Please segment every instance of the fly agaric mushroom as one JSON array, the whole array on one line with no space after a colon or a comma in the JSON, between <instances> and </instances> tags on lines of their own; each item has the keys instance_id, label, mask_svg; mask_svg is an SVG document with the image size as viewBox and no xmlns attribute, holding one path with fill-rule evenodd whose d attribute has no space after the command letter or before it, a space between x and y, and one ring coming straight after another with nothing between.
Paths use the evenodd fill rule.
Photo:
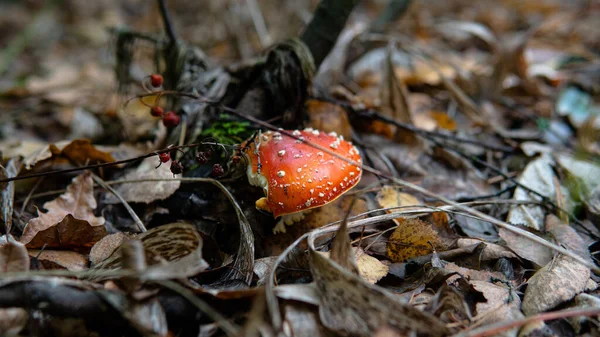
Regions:
<instances>
[{"instance_id":1,"label":"fly agaric mushroom","mask_svg":"<svg viewBox=\"0 0 600 337\"><path fill-rule=\"evenodd\" d=\"M333 133L328 134L309 128L302 131L288 131L299 139L295 139L282 133L269 131L258 135L255 139L250 139L241 145L242 153L248 161L247 172L249 184L262 187L266 196L256 201L256 208L272 213L275 218L281 217L274 229L274 233L285 232L285 224L290 225L304 217L303 212L330 203L352 188L359 182L362 172L361 167L357 166L307 144L305 141L317 144L356 163L361 165L361 157L355 146Z\"/></svg>"}]
</instances>

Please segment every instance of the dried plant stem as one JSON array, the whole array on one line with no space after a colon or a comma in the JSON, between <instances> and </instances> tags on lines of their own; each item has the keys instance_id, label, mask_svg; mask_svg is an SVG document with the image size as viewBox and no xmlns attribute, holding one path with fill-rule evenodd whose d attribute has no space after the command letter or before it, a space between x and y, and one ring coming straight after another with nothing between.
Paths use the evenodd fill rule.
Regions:
<instances>
[{"instance_id":1,"label":"dried plant stem","mask_svg":"<svg viewBox=\"0 0 600 337\"><path fill-rule=\"evenodd\" d=\"M124 206L134 220L140 232L146 232L147 230L145 226L141 220L125 199L114 189L98 176L96 174L92 174L92 177L95 182L112 193Z\"/></svg>"},{"instance_id":2,"label":"dried plant stem","mask_svg":"<svg viewBox=\"0 0 600 337\"><path fill-rule=\"evenodd\" d=\"M600 315L600 308L586 308L584 309L569 309L552 312L547 312L517 320L511 321L504 321L496 323L473 330L452 335L451 337L482 337L493 336L512 329L520 327L533 322L545 321L580 316L595 316Z\"/></svg>"}]
</instances>

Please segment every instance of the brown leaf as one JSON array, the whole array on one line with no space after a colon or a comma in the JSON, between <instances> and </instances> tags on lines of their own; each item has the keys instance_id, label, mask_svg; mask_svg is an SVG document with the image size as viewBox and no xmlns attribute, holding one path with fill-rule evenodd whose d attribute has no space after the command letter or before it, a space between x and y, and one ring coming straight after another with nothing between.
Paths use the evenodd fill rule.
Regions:
<instances>
[{"instance_id":1,"label":"brown leaf","mask_svg":"<svg viewBox=\"0 0 600 337\"><path fill-rule=\"evenodd\" d=\"M330 329L345 335L364 336L371 336L382 326L386 324L405 333L412 332L429 336L441 336L449 334L446 326L438 319L409 305L400 302L399 298L383 289L365 282L358 276L348 272L330 259L311 249L310 254L311 269L321 301L319 312L322 323Z\"/></svg>"},{"instance_id":2,"label":"brown leaf","mask_svg":"<svg viewBox=\"0 0 600 337\"><path fill-rule=\"evenodd\" d=\"M180 187L181 181L175 179L170 169L170 163L166 163L157 168L156 167L159 161L156 157L151 157L146 159L140 164L136 170L128 173L122 178L126 180L149 179L164 179L164 181L138 182L121 184L114 189L128 202L139 202L147 204L157 200L164 200L173 194ZM105 203L119 203L119 200L112 194L108 194Z\"/></svg>"},{"instance_id":3,"label":"brown leaf","mask_svg":"<svg viewBox=\"0 0 600 337\"><path fill-rule=\"evenodd\" d=\"M523 312L527 315L534 315L546 311L555 307L560 304L570 300L579 293L584 291L591 273L589 268L578 263L567 257L561 255L534 274L530 279L524 296L522 308Z\"/></svg>"},{"instance_id":4,"label":"brown leaf","mask_svg":"<svg viewBox=\"0 0 600 337\"><path fill-rule=\"evenodd\" d=\"M330 258L348 271L354 274L358 275L359 273L358 267L354 252L352 248L351 241L347 229L347 221L344 221L340 226L333 241L331 245Z\"/></svg>"},{"instance_id":5,"label":"brown leaf","mask_svg":"<svg viewBox=\"0 0 600 337\"><path fill-rule=\"evenodd\" d=\"M32 249L28 252L30 257L34 258L37 257L43 269L66 269L72 271L82 271L87 269L88 259L83 255L77 252L67 251L45 250L40 253L40 250Z\"/></svg>"},{"instance_id":6,"label":"brown leaf","mask_svg":"<svg viewBox=\"0 0 600 337\"><path fill-rule=\"evenodd\" d=\"M44 143L40 142L24 141L19 140L0 144L0 149L5 157L11 158L20 156L24 158L23 161L26 169L30 169L37 164L41 164L52 158L52 164L56 165L56 161L69 162L76 165L103 163L115 161L111 154L97 149L88 139L79 139L71 141L66 140L51 144Z\"/></svg>"},{"instance_id":7,"label":"brown leaf","mask_svg":"<svg viewBox=\"0 0 600 337\"><path fill-rule=\"evenodd\" d=\"M21 330L26 326L29 319L29 315L26 309L20 308L2 308L0 311L0 335L5 336L18 336Z\"/></svg>"},{"instance_id":8,"label":"brown leaf","mask_svg":"<svg viewBox=\"0 0 600 337\"><path fill-rule=\"evenodd\" d=\"M546 223L545 221L546 230L552 234L557 242L557 243L574 252L578 255L584 258L589 262L593 264L593 261L587 248L592 242L587 242L570 226L561 222L559 218L552 214L546 217Z\"/></svg>"},{"instance_id":9,"label":"brown leaf","mask_svg":"<svg viewBox=\"0 0 600 337\"><path fill-rule=\"evenodd\" d=\"M23 244L14 240L15 239L11 239L7 242L0 244L0 272L24 272L29 270L30 264L29 257L27 253L27 250ZM7 237L4 235L3 239Z\"/></svg>"},{"instance_id":10,"label":"brown leaf","mask_svg":"<svg viewBox=\"0 0 600 337\"><path fill-rule=\"evenodd\" d=\"M332 103L310 99L306 103L307 113L310 120L308 126L327 133L334 132L342 136L347 139L351 139L352 135L352 128L348 119L347 112L340 106Z\"/></svg>"},{"instance_id":11,"label":"brown leaf","mask_svg":"<svg viewBox=\"0 0 600 337\"><path fill-rule=\"evenodd\" d=\"M530 240L524 237L500 227L499 232L499 236L506 242L506 246L516 253L521 258L534 262L538 267L542 267L552 260L553 252L550 248L534 243ZM528 230L536 235L540 235L540 233L533 230ZM522 228L526 230L528 228Z\"/></svg>"},{"instance_id":12,"label":"brown leaf","mask_svg":"<svg viewBox=\"0 0 600 337\"><path fill-rule=\"evenodd\" d=\"M154 279L176 278L193 276L206 269L209 265L202 259L202 239L194 226L186 223L173 223L154 228L135 237L138 240L140 240L143 246L148 268L144 274L145 278ZM122 248L118 247L109 258L93 267L93 269L99 270L122 269Z\"/></svg>"},{"instance_id":13,"label":"brown leaf","mask_svg":"<svg viewBox=\"0 0 600 337\"><path fill-rule=\"evenodd\" d=\"M92 266L96 265L100 263L110 257L116 249L118 249L124 241L132 237L132 236L122 232L118 232L116 233L107 235L95 244L91 249L89 256L90 261Z\"/></svg>"},{"instance_id":14,"label":"brown leaf","mask_svg":"<svg viewBox=\"0 0 600 337\"><path fill-rule=\"evenodd\" d=\"M96 207L96 201L93 195L93 183L91 175L87 173L74 178L72 183L68 186L67 191L55 200L45 203L43 207L49 211L45 213L39 212L39 216L29 221L23 231L20 241L30 248L42 248L45 244L49 248L90 248L96 242L106 235L106 230L104 226L104 217L95 217L93 211Z\"/></svg>"},{"instance_id":15,"label":"brown leaf","mask_svg":"<svg viewBox=\"0 0 600 337\"><path fill-rule=\"evenodd\" d=\"M377 259L367 254L359 247L352 247L352 253L356 261L357 266L358 270L358 274L367 282L371 284L374 284L382 278L388 274L389 270L388 266ZM325 256L330 257L330 252L322 253Z\"/></svg>"},{"instance_id":16,"label":"brown leaf","mask_svg":"<svg viewBox=\"0 0 600 337\"><path fill-rule=\"evenodd\" d=\"M454 240L445 233L427 222L418 219L410 218L408 219L393 219L399 224L390 237L387 248L387 256L394 262L403 262L411 258L429 254L433 252L434 248L439 251L446 251L451 245Z\"/></svg>"},{"instance_id":17,"label":"brown leaf","mask_svg":"<svg viewBox=\"0 0 600 337\"><path fill-rule=\"evenodd\" d=\"M93 146L90 140L84 139L72 140L66 147L64 147L58 154L70 160L73 164L77 165L92 164L112 162L116 160L110 154L100 151ZM51 151L52 152L59 149L54 145L50 145Z\"/></svg>"}]
</instances>

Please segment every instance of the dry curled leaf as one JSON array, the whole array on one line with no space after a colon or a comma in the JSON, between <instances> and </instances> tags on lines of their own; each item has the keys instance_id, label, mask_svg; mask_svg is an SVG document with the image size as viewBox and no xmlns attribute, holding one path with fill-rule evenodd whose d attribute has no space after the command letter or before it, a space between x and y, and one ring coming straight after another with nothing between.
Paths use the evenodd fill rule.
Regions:
<instances>
[{"instance_id":1,"label":"dry curled leaf","mask_svg":"<svg viewBox=\"0 0 600 337\"><path fill-rule=\"evenodd\" d=\"M42 248L45 244L47 248L68 248L79 249L84 248L89 249L95 243L107 234L104 225L105 219L101 217L96 217L93 212L97 205L93 193L93 182L90 174L86 173L74 178L67 191L56 199L46 203L42 206L49 212L44 213L40 211L38 217L30 220L25 226L20 241L30 248Z\"/></svg>"},{"instance_id":2,"label":"dry curled leaf","mask_svg":"<svg viewBox=\"0 0 600 337\"><path fill-rule=\"evenodd\" d=\"M173 174L170 170L168 163L156 168L159 161L156 157L151 157L144 160L135 171L130 172L122 178L128 180L159 179L165 180L163 181L138 182L121 184L115 188L120 195L128 202L139 202L147 204L157 200L162 200L167 198L173 194L179 188L181 181L175 179ZM117 203L120 201L112 194L108 194L106 200L107 203Z\"/></svg>"}]
</instances>

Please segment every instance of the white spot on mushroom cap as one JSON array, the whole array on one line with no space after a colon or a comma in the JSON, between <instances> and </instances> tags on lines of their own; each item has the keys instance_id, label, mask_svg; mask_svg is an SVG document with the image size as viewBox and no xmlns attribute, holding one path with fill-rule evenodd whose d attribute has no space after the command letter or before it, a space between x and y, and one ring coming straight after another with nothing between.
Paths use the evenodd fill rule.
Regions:
<instances>
[{"instance_id":1,"label":"white spot on mushroom cap","mask_svg":"<svg viewBox=\"0 0 600 337\"><path fill-rule=\"evenodd\" d=\"M302 170L302 168L298 168L297 171L299 174Z\"/></svg>"},{"instance_id":2,"label":"white spot on mushroom cap","mask_svg":"<svg viewBox=\"0 0 600 337\"><path fill-rule=\"evenodd\" d=\"M294 130L292 133L292 135L296 136L300 136L301 134L302 133L298 130Z\"/></svg>"},{"instance_id":3,"label":"white spot on mushroom cap","mask_svg":"<svg viewBox=\"0 0 600 337\"><path fill-rule=\"evenodd\" d=\"M284 177L285 175L285 171L281 170L282 171L278 171L277 174L278 177Z\"/></svg>"},{"instance_id":4,"label":"white spot on mushroom cap","mask_svg":"<svg viewBox=\"0 0 600 337\"><path fill-rule=\"evenodd\" d=\"M283 157L285 155L286 151L285 150L281 150L279 151L278 152L278 156Z\"/></svg>"},{"instance_id":5,"label":"white spot on mushroom cap","mask_svg":"<svg viewBox=\"0 0 600 337\"><path fill-rule=\"evenodd\" d=\"M319 193L319 197L323 198L325 195L323 193Z\"/></svg>"}]
</instances>

